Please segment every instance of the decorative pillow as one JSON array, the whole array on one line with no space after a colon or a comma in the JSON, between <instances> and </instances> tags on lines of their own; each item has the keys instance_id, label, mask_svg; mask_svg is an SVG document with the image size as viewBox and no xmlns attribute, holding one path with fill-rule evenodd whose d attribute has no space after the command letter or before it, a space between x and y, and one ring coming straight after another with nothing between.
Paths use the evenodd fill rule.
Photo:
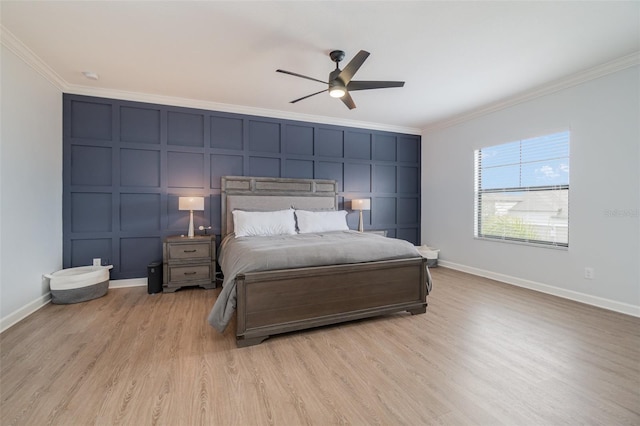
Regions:
<instances>
[{"instance_id":1,"label":"decorative pillow","mask_svg":"<svg viewBox=\"0 0 640 426\"><path fill-rule=\"evenodd\" d=\"M314 211L296 210L295 212L298 228L300 233L309 233L335 231L349 230L346 220L347 212L343 210L339 211Z\"/></svg>"},{"instance_id":2,"label":"decorative pillow","mask_svg":"<svg viewBox=\"0 0 640 426\"><path fill-rule=\"evenodd\" d=\"M296 234L294 212L293 208L288 210L270 211L264 212L254 211L232 210L233 217L235 237L254 236L285 235Z\"/></svg>"}]
</instances>

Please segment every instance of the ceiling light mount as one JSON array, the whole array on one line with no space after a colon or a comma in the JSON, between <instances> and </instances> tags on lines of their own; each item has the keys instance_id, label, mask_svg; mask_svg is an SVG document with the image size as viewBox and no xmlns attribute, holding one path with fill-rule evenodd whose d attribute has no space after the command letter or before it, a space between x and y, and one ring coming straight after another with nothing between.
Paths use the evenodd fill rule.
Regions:
<instances>
[{"instance_id":1,"label":"ceiling light mount","mask_svg":"<svg viewBox=\"0 0 640 426\"><path fill-rule=\"evenodd\" d=\"M329 55L332 61L336 62L336 67L338 67L338 63L344 59L345 57L345 52L341 50L332 50Z\"/></svg>"}]
</instances>

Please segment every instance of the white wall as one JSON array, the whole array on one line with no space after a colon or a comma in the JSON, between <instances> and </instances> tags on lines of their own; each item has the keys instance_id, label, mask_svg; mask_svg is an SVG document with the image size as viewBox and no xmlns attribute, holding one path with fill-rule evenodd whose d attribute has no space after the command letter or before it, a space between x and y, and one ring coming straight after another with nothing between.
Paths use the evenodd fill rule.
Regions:
<instances>
[{"instance_id":1,"label":"white wall","mask_svg":"<svg viewBox=\"0 0 640 426\"><path fill-rule=\"evenodd\" d=\"M62 92L2 45L1 60L0 198L0 329L4 329L46 302L49 290L47 282L42 280L42 274L62 269Z\"/></svg>"},{"instance_id":2,"label":"white wall","mask_svg":"<svg viewBox=\"0 0 640 426\"><path fill-rule=\"evenodd\" d=\"M593 80L446 128L432 131L424 129L422 140L422 242L440 248L440 258L444 265L635 315L640 315L640 83L640 71L638 65ZM474 149L555 132L564 129L571 130L569 217L569 250L562 250L480 240L473 238L474 192ZM584 267L595 267L595 280L584 279ZM613 216L607 212L618 210Z\"/></svg>"}]
</instances>

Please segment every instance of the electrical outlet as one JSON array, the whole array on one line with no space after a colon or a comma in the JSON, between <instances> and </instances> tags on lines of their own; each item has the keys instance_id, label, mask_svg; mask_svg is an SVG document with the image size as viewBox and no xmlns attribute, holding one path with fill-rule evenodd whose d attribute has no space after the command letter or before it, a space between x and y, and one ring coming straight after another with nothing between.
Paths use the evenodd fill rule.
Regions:
<instances>
[{"instance_id":1,"label":"electrical outlet","mask_svg":"<svg viewBox=\"0 0 640 426\"><path fill-rule=\"evenodd\" d=\"M595 275L594 268L590 267L585 267L584 274L584 278L587 279L594 279Z\"/></svg>"},{"instance_id":2,"label":"electrical outlet","mask_svg":"<svg viewBox=\"0 0 640 426\"><path fill-rule=\"evenodd\" d=\"M101 266L101 258L93 258L93 266Z\"/></svg>"}]
</instances>

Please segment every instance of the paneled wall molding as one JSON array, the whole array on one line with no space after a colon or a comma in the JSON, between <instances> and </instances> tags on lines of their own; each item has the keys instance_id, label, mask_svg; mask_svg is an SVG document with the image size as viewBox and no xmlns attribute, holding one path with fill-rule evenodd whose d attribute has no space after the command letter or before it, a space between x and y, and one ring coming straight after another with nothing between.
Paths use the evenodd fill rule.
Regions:
<instances>
[{"instance_id":1,"label":"paneled wall molding","mask_svg":"<svg viewBox=\"0 0 640 426\"><path fill-rule=\"evenodd\" d=\"M640 64L640 52L633 53L611 61L539 86L535 88L516 95L446 119L432 124L422 129L422 134L439 130L461 124L468 121L524 102L569 88Z\"/></svg>"},{"instance_id":2,"label":"paneled wall molding","mask_svg":"<svg viewBox=\"0 0 640 426\"><path fill-rule=\"evenodd\" d=\"M90 265L93 258L100 258L114 265L111 276L115 280L144 277L147 265L162 258L161 243L166 236L186 234L189 214L178 210L178 197L183 196L205 196L205 209L194 213L195 225L211 226L213 235L220 235L220 178L227 175L287 178L331 179L338 181L339 206L348 210L353 198L371 198L372 209L364 213L365 229L387 230L388 236L420 243L420 177L421 137L416 135L217 111L68 94L63 99L63 267ZM350 214L347 219L352 230L357 227L357 214Z\"/></svg>"}]
</instances>

